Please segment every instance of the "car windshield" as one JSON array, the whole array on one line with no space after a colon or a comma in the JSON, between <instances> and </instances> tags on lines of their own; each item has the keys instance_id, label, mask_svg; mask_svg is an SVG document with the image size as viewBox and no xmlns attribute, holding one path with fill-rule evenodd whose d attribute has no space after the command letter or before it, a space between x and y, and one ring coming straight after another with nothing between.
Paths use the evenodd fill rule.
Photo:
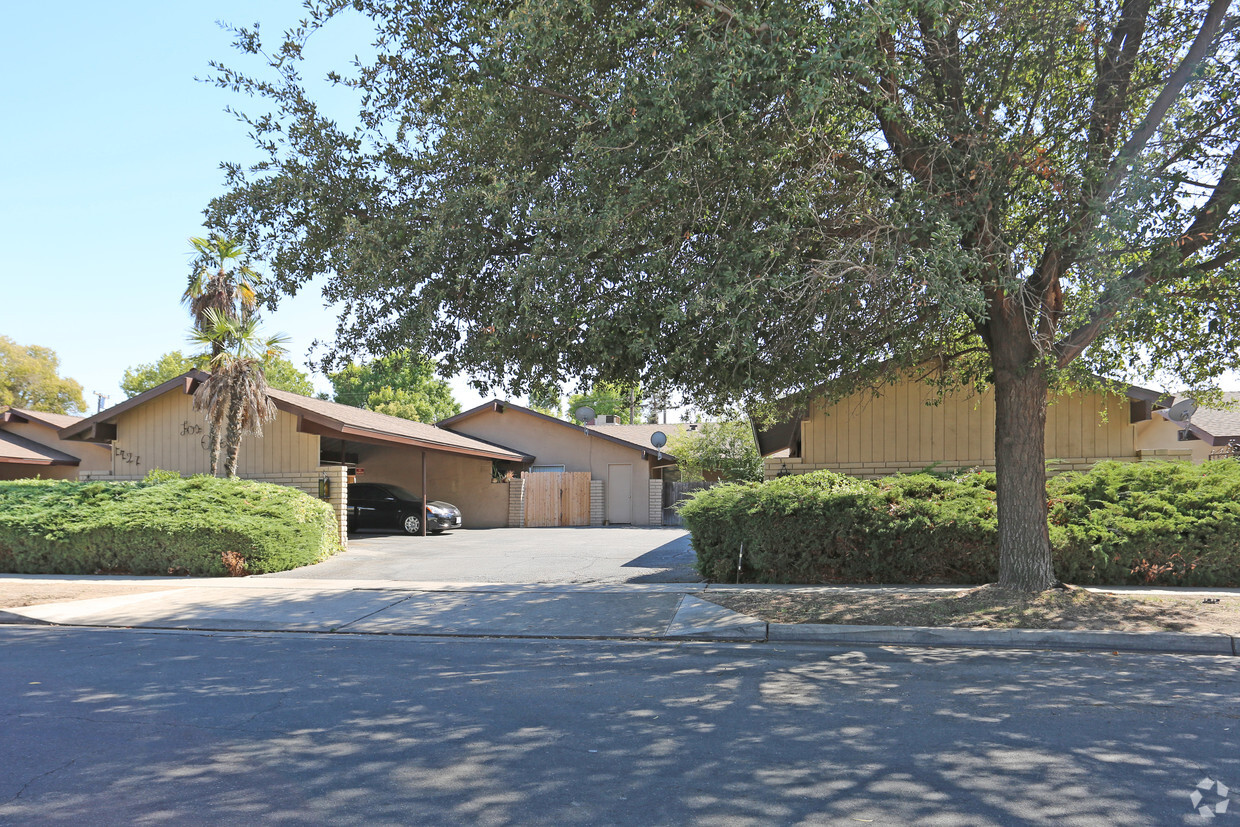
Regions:
<instances>
[{"instance_id":1,"label":"car windshield","mask_svg":"<svg viewBox=\"0 0 1240 827\"><path fill-rule=\"evenodd\" d=\"M410 501L420 501L420 497L398 486L389 484L383 484L380 488L396 496L398 499Z\"/></svg>"}]
</instances>

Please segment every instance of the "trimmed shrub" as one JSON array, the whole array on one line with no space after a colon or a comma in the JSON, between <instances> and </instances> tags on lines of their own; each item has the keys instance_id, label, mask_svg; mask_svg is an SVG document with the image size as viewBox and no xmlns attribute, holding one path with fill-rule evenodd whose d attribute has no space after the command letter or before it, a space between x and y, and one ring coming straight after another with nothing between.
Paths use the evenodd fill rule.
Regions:
<instances>
[{"instance_id":1,"label":"trimmed shrub","mask_svg":"<svg viewBox=\"0 0 1240 827\"><path fill-rule=\"evenodd\" d=\"M721 485L699 493L680 507L691 534L700 573L715 582L859 583L983 583L995 580L998 572L997 523L993 473L967 473L952 477L918 474L863 481L824 471L754 484ZM1240 584L1240 462L1212 462L1200 467L1185 463L1103 463L1091 472L1059 475L1048 483L1051 539L1057 577L1074 584L1219 586Z\"/></svg>"},{"instance_id":2,"label":"trimmed shrub","mask_svg":"<svg viewBox=\"0 0 1240 827\"><path fill-rule=\"evenodd\" d=\"M1149 463L1102 463L1087 473L1064 474L1048 482L1051 538L1056 557L1056 573L1063 581L1084 584L1194 586L1240 586L1240 462L1224 460L1197 465L1183 462Z\"/></svg>"},{"instance_id":3,"label":"trimmed shrub","mask_svg":"<svg viewBox=\"0 0 1240 827\"><path fill-rule=\"evenodd\" d=\"M692 535L699 571L710 580L735 582L741 562L740 581L821 583L834 582L872 583L881 582L962 583L985 582L996 567L993 474L977 474L955 480L920 474L866 482L823 470L762 483L720 485L698 493L680 507L681 514Z\"/></svg>"},{"instance_id":4,"label":"trimmed shrub","mask_svg":"<svg viewBox=\"0 0 1240 827\"><path fill-rule=\"evenodd\" d=\"M316 562L340 550L337 524L329 505L292 488L244 480L196 476L184 479L162 475L139 482L28 480L0 483L0 571L17 573L173 575L216 576L283 571Z\"/></svg>"}]
</instances>

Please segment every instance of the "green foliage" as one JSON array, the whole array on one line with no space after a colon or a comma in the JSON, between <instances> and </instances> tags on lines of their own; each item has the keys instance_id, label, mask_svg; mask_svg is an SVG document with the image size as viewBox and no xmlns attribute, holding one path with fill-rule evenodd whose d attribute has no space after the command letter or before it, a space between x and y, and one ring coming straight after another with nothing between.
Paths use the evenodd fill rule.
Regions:
<instances>
[{"instance_id":1,"label":"green foliage","mask_svg":"<svg viewBox=\"0 0 1240 827\"><path fill-rule=\"evenodd\" d=\"M1079 0L1017 5L994 0L726 4L638 2L584 5L576 0L513 4L476 0L402 4L322 3L280 43L265 42L258 31L237 30L238 49L271 64L254 76L216 65L219 86L262 99L249 122L268 159L249 170L230 166L227 192L210 205L209 220L256 243L287 291L330 272L330 292L353 303L339 340L377 353L410 346L520 392L532 382L580 379L676 386L697 403L768 397L907 366L927 355L958 356L962 376L988 371L984 354L991 342L1022 345L1025 362L1052 352L1060 367L1099 335L1089 368L1156 365L1198 378L1240 365L1240 339L1235 187L1220 186L1211 213L1203 210L1218 181L1235 181L1240 116L1233 67L1240 27L1221 25L1218 2L1157 0L1140 8ZM358 117L332 122L302 80L315 32L345 12L374 20L374 62L338 70L361 93ZM1205 235L1179 238L1199 218Z\"/></svg>"},{"instance_id":2,"label":"green foliage","mask_svg":"<svg viewBox=\"0 0 1240 827\"><path fill-rule=\"evenodd\" d=\"M812 583L980 583L994 581L998 570L997 529L993 473L972 473L949 478L919 474L864 481L821 471L762 483L720 485L696 494L681 507L703 575L715 581L734 582L742 544L744 548L742 581ZM1049 482L1051 542L1056 575L1065 582L1087 585L1240 586L1240 462L1218 461L1199 466L1186 463L1103 463L1090 472L1059 475Z\"/></svg>"},{"instance_id":3,"label":"green foliage","mask_svg":"<svg viewBox=\"0 0 1240 827\"><path fill-rule=\"evenodd\" d=\"M353 363L329 376L335 392L334 401L416 421L432 423L460 413L460 404L453 398L449 384L436 376L434 363L430 359L401 350L364 364Z\"/></svg>"},{"instance_id":4,"label":"green foliage","mask_svg":"<svg viewBox=\"0 0 1240 827\"><path fill-rule=\"evenodd\" d=\"M701 481L707 473L725 481L747 481L758 482L763 479L763 464L748 423L736 421L702 423L696 430L671 430L665 452L676 457L682 480Z\"/></svg>"},{"instance_id":5,"label":"green foliage","mask_svg":"<svg viewBox=\"0 0 1240 827\"><path fill-rule=\"evenodd\" d=\"M206 369L210 354L202 354L187 356L177 350L162 354L155 362L139 364L125 369L119 385L127 398L132 398L171 379L182 375L193 368Z\"/></svg>"},{"instance_id":6,"label":"green foliage","mask_svg":"<svg viewBox=\"0 0 1240 827\"><path fill-rule=\"evenodd\" d=\"M1103 463L1087 474L1065 474L1052 479L1049 484L1051 543L1056 551L1056 572L1065 582L1109 584L1199 586L1234 586L1240 584L1240 462L1225 459L1198 466L1187 463Z\"/></svg>"},{"instance_id":7,"label":"green foliage","mask_svg":"<svg viewBox=\"0 0 1240 827\"><path fill-rule=\"evenodd\" d=\"M120 385L128 399L183 374L192 368L207 370L211 355L206 353L187 356L180 351L173 351L160 356L155 362L136 365L125 370ZM264 369L268 386L306 396L312 396L314 392L313 384L307 374L299 369L290 361L278 355L272 355L264 361Z\"/></svg>"},{"instance_id":8,"label":"green foliage","mask_svg":"<svg viewBox=\"0 0 1240 827\"><path fill-rule=\"evenodd\" d=\"M632 424L636 421L631 414L639 416L644 401L640 387L636 387L620 383L596 382L587 393L574 394L570 396L566 412L571 418L579 407L586 406L593 408L598 418L608 415L617 416L622 424Z\"/></svg>"},{"instance_id":9,"label":"green foliage","mask_svg":"<svg viewBox=\"0 0 1240 827\"><path fill-rule=\"evenodd\" d=\"M85 411L82 385L72 379L59 377L59 358L53 349L35 345L23 346L6 336L0 335L0 406L7 405L50 413L75 414Z\"/></svg>"},{"instance_id":10,"label":"green foliage","mask_svg":"<svg viewBox=\"0 0 1240 827\"><path fill-rule=\"evenodd\" d=\"M0 483L0 571L45 574L124 573L142 575L220 576L230 572L260 573L282 571L316 562L340 550L337 524L329 505L291 488L252 481L195 476L186 479L149 477L141 483L24 480Z\"/></svg>"}]
</instances>

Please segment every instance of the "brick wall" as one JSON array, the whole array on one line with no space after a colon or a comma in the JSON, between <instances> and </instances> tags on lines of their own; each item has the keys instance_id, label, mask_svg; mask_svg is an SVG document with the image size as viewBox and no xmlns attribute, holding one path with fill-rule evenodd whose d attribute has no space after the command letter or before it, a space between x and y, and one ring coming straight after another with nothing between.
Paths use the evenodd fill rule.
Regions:
<instances>
[{"instance_id":1,"label":"brick wall","mask_svg":"<svg viewBox=\"0 0 1240 827\"><path fill-rule=\"evenodd\" d=\"M802 474L817 470L828 470L864 479L872 479L899 474L917 473L927 466L922 463L894 462L884 463L840 463L812 464L803 462L801 458L764 458L764 478L768 480L776 478L782 471L791 474ZM1191 460L1191 452L1175 451L1160 449L1156 451L1139 451L1137 457L1070 457L1048 460L1047 473L1051 476L1070 471L1088 471L1099 462L1106 461L1128 462L1177 459ZM968 470L978 468L989 471L995 471L994 461L955 466L944 463L934 466L934 471Z\"/></svg>"},{"instance_id":2,"label":"brick wall","mask_svg":"<svg viewBox=\"0 0 1240 827\"><path fill-rule=\"evenodd\" d=\"M590 483L590 526L600 526L604 525L605 515L604 481L592 479Z\"/></svg>"},{"instance_id":3,"label":"brick wall","mask_svg":"<svg viewBox=\"0 0 1240 827\"><path fill-rule=\"evenodd\" d=\"M508 484L508 516L507 523L508 527L524 527L524 478L516 477L505 484Z\"/></svg>"},{"instance_id":4,"label":"brick wall","mask_svg":"<svg viewBox=\"0 0 1240 827\"><path fill-rule=\"evenodd\" d=\"M662 512L663 483L662 479L651 479L649 482L649 506L648 517L650 526L658 526L662 525Z\"/></svg>"}]
</instances>

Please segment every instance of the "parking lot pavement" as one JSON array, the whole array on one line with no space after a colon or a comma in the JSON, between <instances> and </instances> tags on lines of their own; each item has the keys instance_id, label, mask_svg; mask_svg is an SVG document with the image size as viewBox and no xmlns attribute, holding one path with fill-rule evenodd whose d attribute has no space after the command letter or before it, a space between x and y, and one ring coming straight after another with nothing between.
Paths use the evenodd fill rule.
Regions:
<instances>
[{"instance_id":1,"label":"parking lot pavement","mask_svg":"<svg viewBox=\"0 0 1240 827\"><path fill-rule=\"evenodd\" d=\"M395 534L361 533L349 536L349 550L317 565L262 577L276 579L299 578L342 580L389 580L426 582L556 584L692 583L702 580L693 568L694 556L687 531L681 529L624 527L566 528L465 529L423 538Z\"/></svg>"}]
</instances>

